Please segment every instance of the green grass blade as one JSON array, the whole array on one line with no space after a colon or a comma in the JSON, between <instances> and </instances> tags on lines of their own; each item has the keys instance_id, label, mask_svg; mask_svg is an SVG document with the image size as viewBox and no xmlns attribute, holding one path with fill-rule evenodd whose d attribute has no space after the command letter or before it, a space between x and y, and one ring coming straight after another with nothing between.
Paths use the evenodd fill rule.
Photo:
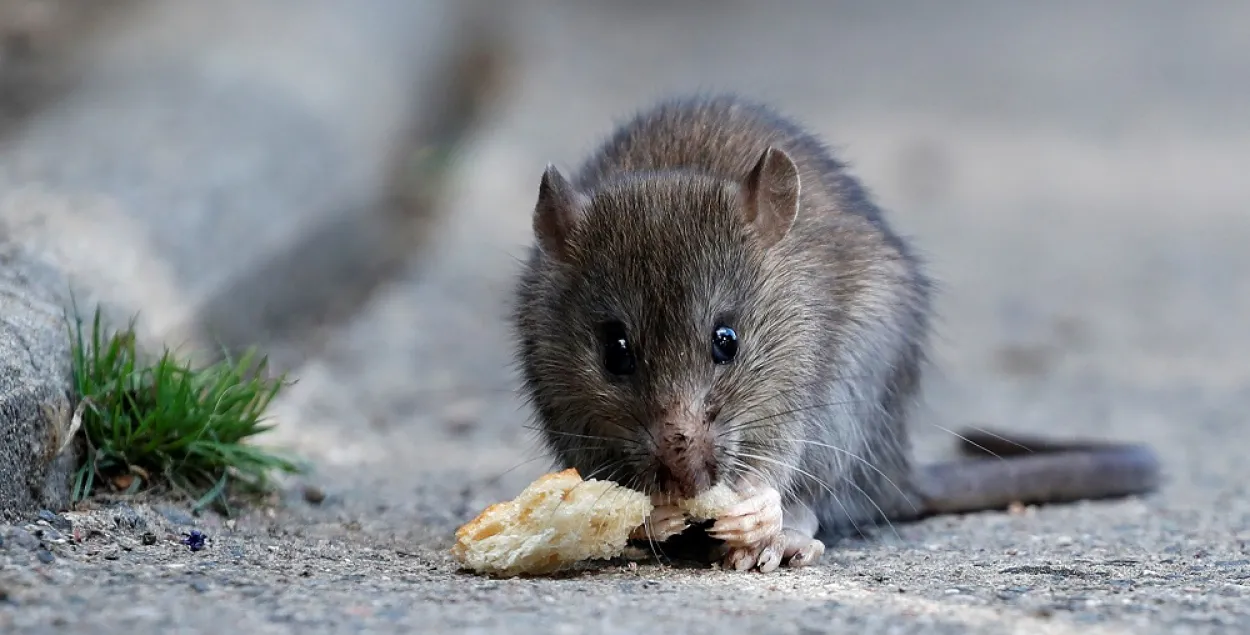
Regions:
<instances>
[{"instance_id":1,"label":"green grass blade","mask_svg":"<svg viewBox=\"0 0 1250 635\"><path fill-rule=\"evenodd\" d=\"M248 444L251 439L273 428L262 415L287 383L286 377L266 378L268 360L251 348L237 359L226 356L224 361L197 369L176 358L168 349L152 361L142 357L137 345L133 318L127 328L107 334L101 310L97 309L88 328L74 306L74 315L68 318L73 379L78 398L90 400L83 412L82 432L91 451L74 478L74 500L90 497L101 475L109 477L137 469L173 490L182 491L195 498L196 510L215 503L230 509L228 498L235 486L248 487L265 482L270 470L295 473L304 469L295 461Z\"/></svg>"}]
</instances>

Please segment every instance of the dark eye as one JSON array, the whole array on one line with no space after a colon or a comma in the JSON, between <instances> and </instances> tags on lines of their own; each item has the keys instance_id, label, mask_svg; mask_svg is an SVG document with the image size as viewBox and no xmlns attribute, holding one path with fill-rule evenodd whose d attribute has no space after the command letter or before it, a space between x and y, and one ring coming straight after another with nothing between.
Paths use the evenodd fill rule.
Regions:
<instances>
[{"instance_id":1,"label":"dark eye","mask_svg":"<svg viewBox=\"0 0 1250 635\"><path fill-rule=\"evenodd\" d=\"M738 337L736 333L732 328L723 325L715 329L712 339L712 356L715 363L719 365L728 364L734 360L738 351Z\"/></svg>"},{"instance_id":2,"label":"dark eye","mask_svg":"<svg viewBox=\"0 0 1250 635\"><path fill-rule=\"evenodd\" d=\"M603 348L604 364L607 371L614 375L621 376L630 375L635 371L636 361L624 325L618 321L606 322L600 326L600 337Z\"/></svg>"}]
</instances>

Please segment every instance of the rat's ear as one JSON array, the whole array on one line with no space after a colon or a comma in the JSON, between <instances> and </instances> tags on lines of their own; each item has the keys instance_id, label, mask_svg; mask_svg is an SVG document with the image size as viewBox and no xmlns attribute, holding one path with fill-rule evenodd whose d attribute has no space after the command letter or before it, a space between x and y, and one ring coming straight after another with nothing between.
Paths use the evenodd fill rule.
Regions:
<instances>
[{"instance_id":1,"label":"rat's ear","mask_svg":"<svg viewBox=\"0 0 1250 635\"><path fill-rule=\"evenodd\" d=\"M745 218L751 224L766 247L771 247L787 235L792 226L798 211L801 186L798 168L789 155L781 149L770 146L765 149L743 183L743 191L746 201Z\"/></svg>"},{"instance_id":2,"label":"rat's ear","mask_svg":"<svg viewBox=\"0 0 1250 635\"><path fill-rule=\"evenodd\" d=\"M547 253L558 259L563 259L567 254L567 239L584 209L586 200L553 164L548 164L541 178L538 197L533 216L533 230L541 248Z\"/></svg>"}]
</instances>

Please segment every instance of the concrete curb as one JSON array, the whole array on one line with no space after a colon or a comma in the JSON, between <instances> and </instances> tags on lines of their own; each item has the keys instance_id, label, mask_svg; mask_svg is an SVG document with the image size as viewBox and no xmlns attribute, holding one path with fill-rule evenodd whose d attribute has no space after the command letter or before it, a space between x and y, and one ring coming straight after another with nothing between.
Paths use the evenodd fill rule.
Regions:
<instances>
[{"instance_id":1,"label":"concrete curb","mask_svg":"<svg viewBox=\"0 0 1250 635\"><path fill-rule=\"evenodd\" d=\"M44 508L63 508L70 503L69 475L77 463L78 453L73 443L63 448L71 412L71 388L69 347L61 299L50 292L66 282L57 270L0 238L0 519L10 520L18 513Z\"/></svg>"}]
</instances>

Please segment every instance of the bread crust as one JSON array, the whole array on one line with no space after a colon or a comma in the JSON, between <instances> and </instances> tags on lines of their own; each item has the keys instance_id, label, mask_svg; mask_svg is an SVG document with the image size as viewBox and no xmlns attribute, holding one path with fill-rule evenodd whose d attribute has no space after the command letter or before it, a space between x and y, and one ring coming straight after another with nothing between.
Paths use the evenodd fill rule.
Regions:
<instances>
[{"instance_id":1,"label":"bread crust","mask_svg":"<svg viewBox=\"0 0 1250 635\"><path fill-rule=\"evenodd\" d=\"M633 530L644 522L654 508L648 496L609 481L583 479L575 468L542 475L523 490L515 499L490 505L476 517L458 529L452 553L461 564L471 570L500 577L550 574L587 560L610 559L621 555Z\"/></svg>"}]
</instances>

